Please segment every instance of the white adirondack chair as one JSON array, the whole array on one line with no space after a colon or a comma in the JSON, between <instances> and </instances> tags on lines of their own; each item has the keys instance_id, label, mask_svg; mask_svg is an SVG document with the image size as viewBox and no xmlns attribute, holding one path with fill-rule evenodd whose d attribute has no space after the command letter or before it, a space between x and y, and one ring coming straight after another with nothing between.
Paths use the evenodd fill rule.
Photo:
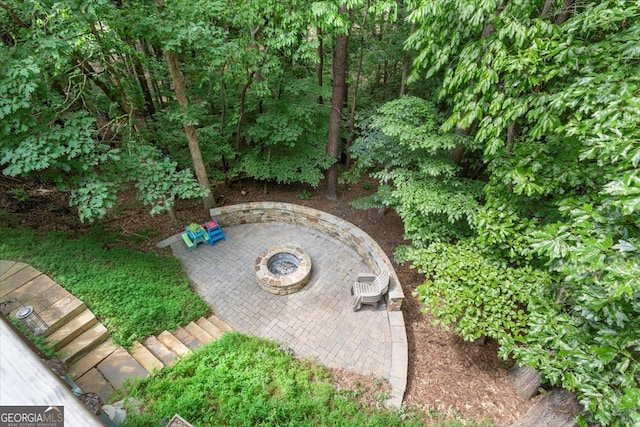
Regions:
<instances>
[{"instance_id":1,"label":"white adirondack chair","mask_svg":"<svg viewBox=\"0 0 640 427\"><path fill-rule=\"evenodd\" d=\"M356 281L351 288L351 293L354 297L353 310L357 311L361 308L362 304L374 305L377 309L380 300L388 290L389 278L389 272L386 266L378 264L380 272L378 275L370 274L359 274Z\"/></svg>"}]
</instances>

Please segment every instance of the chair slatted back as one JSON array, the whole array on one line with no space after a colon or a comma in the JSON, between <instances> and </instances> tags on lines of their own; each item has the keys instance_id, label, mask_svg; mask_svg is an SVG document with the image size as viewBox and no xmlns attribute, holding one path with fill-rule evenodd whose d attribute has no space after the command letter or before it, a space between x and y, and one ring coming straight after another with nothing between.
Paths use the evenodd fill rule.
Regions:
<instances>
[{"instance_id":1,"label":"chair slatted back","mask_svg":"<svg viewBox=\"0 0 640 427\"><path fill-rule=\"evenodd\" d=\"M379 265L380 270L380 274L376 278L373 283L373 287L382 294L386 293L388 288L389 278L389 272L385 265Z\"/></svg>"}]
</instances>

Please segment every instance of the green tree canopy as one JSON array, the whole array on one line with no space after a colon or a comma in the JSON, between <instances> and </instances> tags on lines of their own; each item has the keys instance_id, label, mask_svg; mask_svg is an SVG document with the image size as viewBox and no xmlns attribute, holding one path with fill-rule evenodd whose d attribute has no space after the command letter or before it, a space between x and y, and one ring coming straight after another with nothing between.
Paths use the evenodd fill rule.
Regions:
<instances>
[{"instance_id":1,"label":"green tree canopy","mask_svg":"<svg viewBox=\"0 0 640 427\"><path fill-rule=\"evenodd\" d=\"M484 161L487 167L486 201L478 215L475 230L481 245L502 254L506 263L547 267L558 279L536 283L540 290L528 299L528 332L523 339L504 347L504 353L512 352L523 362L539 369L550 382L575 391L588 412L586 419L609 425L630 425L639 423L640 389L640 284L638 272L640 225L638 221L639 101L638 49L640 5L627 1L541 2L460 1L452 2L438 1L418 2L410 18L417 28L406 44L418 52L414 78L422 74L443 80L440 98L451 110L443 129L464 128L484 147ZM433 295L427 287L422 288L426 295Z\"/></svg>"}]
</instances>

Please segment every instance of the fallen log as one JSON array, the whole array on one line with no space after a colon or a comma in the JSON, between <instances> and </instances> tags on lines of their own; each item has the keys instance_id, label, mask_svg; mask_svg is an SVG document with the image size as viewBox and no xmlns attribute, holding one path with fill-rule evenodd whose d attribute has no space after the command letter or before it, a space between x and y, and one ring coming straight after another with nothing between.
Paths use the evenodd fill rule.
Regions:
<instances>
[{"instance_id":1,"label":"fallen log","mask_svg":"<svg viewBox=\"0 0 640 427\"><path fill-rule=\"evenodd\" d=\"M577 425L575 419L583 410L582 406L578 403L574 395L566 389L555 389L540 398L526 413L509 427L573 427Z\"/></svg>"}]
</instances>

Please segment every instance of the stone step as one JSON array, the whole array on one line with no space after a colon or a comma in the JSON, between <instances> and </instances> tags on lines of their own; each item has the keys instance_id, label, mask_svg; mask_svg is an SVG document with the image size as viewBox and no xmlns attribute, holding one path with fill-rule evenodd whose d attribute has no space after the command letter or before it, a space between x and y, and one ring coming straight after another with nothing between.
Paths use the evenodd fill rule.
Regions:
<instances>
[{"instance_id":1,"label":"stone step","mask_svg":"<svg viewBox=\"0 0 640 427\"><path fill-rule=\"evenodd\" d=\"M163 331L157 336L158 340L166 346L170 350L180 359L187 355L190 349L168 331Z\"/></svg>"},{"instance_id":2,"label":"stone step","mask_svg":"<svg viewBox=\"0 0 640 427\"><path fill-rule=\"evenodd\" d=\"M124 383L126 379L143 378L147 377L149 374L138 362L135 358L130 355L124 348L120 347L101 362L97 366L98 371L104 376L114 388L120 388Z\"/></svg>"},{"instance_id":3,"label":"stone step","mask_svg":"<svg viewBox=\"0 0 640 427\"><path fill-rule=\"evenodd\" d=\"M208 320L203 317L197 320L197 325L204 330L215 339L218 339L222 337L225 332L221 330L215 325Z\"/></svg>"},{"instance_id":4,"label":"stone step","mask_svg":"<svg viewBox=\"0 0 640 427\"><path fill-rule=\"evenodd\" d=\"M31 294L26 301L22 300L25 305L33 306L37 313L41 313L58 302L71 294L60 286L51 286L46 289L46 291L38 294ZM48 282L55 284L48 276L40 275L34 281L44 282L41 286L46 286L47 281Z\"/></svg>"},{"instance_id":5,"label":"stone step","mask_svg":"<svg viewBox=\"0 0 640 427\"><path fill-rule=\"evenodd\" d=\"M206 344L213 340L213 336L206 331L195 323L191 322L183 328L203 344Z\"/></svg>"},{"instance_id":6,"label":"stone step","mask_svg":"<svg viewBox=\"0 0 640 427\"><path fill-rule=\"evenodd\" d=\"M109 339L92 350L87 354L74 363L69 366L68 365L67 374L73 379L80 377L107 357L116 350L119 346Z\"/></svg>"},{"instance_id":7,"label":"stone step","mask_svg":"<svg viewBox=\"0 0 640 427\"><path fill-rule=\"evenodd\" d=\"M32 267L26 264L21 263L17 263L12 267L10 268L8 272L4 273L0 282L0 298L4 298L6 295L42 274L42 273L36 270Z\"/></svg>"},{"instance_id":8,"label":"stone step","mask_svg":"<svg viewBox=\"0 0 640 427\"><path fill-rule=\"evenodd\" d=\"M151 336L143 341L143 345L157 358L161 361L164 366L169 366L175 363L179 359L176 355L154 336Z\"/></svg>"},{"instance_id":9,"label":"stone step","mask_svg":"<svg viewBox=\"0 0 640 427\"><path fill-rule=\"evenodd\" d=\"M29 305L27 301L53 289L53 287L58 287L52 279L45 275L40 275L11 292L2 298L8 300L15 298L17 300L15 304L10 306L10 310L13 311L18 307L22 305ZM41 311L40 308L34 307L37 311Z\"/></svg>"},{"instance_id":10,"label":"stone step","mask_svg":"<svg viewBox=\"0 0 640 427\"><path fill-rule=\"evenodd\" d=\"M224 332L229 332L233 331L233 329L221 319L214 315L213 315L208 318L207 319L221 330Z\"/></svg>"},{"instance_id":11,"label":"stone step","mask_svg":"<svg viewBox=\"0 0 640 427\"><path fill-rule=\"evenodd\" d=\"M98 323L80 335L61 349L58 355L60 359L68 365L72 364L95 348L100 344L109 338L109 334L105 326L100 323Z\"/></svg>"},{"instance_id":12,"label":"stone step","mask_svg":"<svg viewBox=\"0 0 640 427\"><path fill-rule=\"evenodd\" d=\"M196 338L183 328L179 327L171 333L181 342L191 350L194 350L201 346L203 343Z\"/></svg>"},{"instance_id":13,"label":"stone step","mask_svg":"<svg viewBox=\"0 0 640 427\"><path fill-rule=\"evenodd\" d=\"M14 273L18 270L24 268L27 264L22 263L18 263L14 261L6 260L0 260L0 281L4 280L7 277ZM17 264L24 264L21 266L17 266Z\"/></svg>"},{"instance_id":14,"label":"stone step","mask_svg":"<svg viewBox=\"0 0 640 427\"><path fill-rule=\"evenodd\" d=\"M80 377L73 381L86 393L92 392L98 394L104 402L108 402L109 398L113 391L113 387L107 380L98 370L97 368L92 368Z\"/></svg>"},{"instance_id":15,"label":"stone step","mask_svg":"<svg viewBox=\"0 0 640 427\"><path fill-rule=\"evenodd\" d=\"M57 351L58 351L68 344L74 339L97 323L97 320L94 314L90 310L86 309L64 325L47 336L46 341Z\"/></svg>"},{"instance_id":16,"label":"stone step","mask_svg":"<svg viewBox=\"0 0 640 427\"><path fill-rule=\"evenodd\" d=\"M81 300L70 294L66 296L41 312L37 312L45 323L50 327L45 336L49 335L64 325L70 320L86 309L85 305Z\"/></svg>"},{"instance_id":17,"label":"stone step","mask_svg":"<svg viewBox=\"0 0 640 427\"><path fill-rule=\"evenodd\" d=\"M132 345L129 351L134 358L149 374L153 374L155 370L161 370L164 366L162 362L146 347L142 343L137 342Z\"/></svg>"}]
</instances>

